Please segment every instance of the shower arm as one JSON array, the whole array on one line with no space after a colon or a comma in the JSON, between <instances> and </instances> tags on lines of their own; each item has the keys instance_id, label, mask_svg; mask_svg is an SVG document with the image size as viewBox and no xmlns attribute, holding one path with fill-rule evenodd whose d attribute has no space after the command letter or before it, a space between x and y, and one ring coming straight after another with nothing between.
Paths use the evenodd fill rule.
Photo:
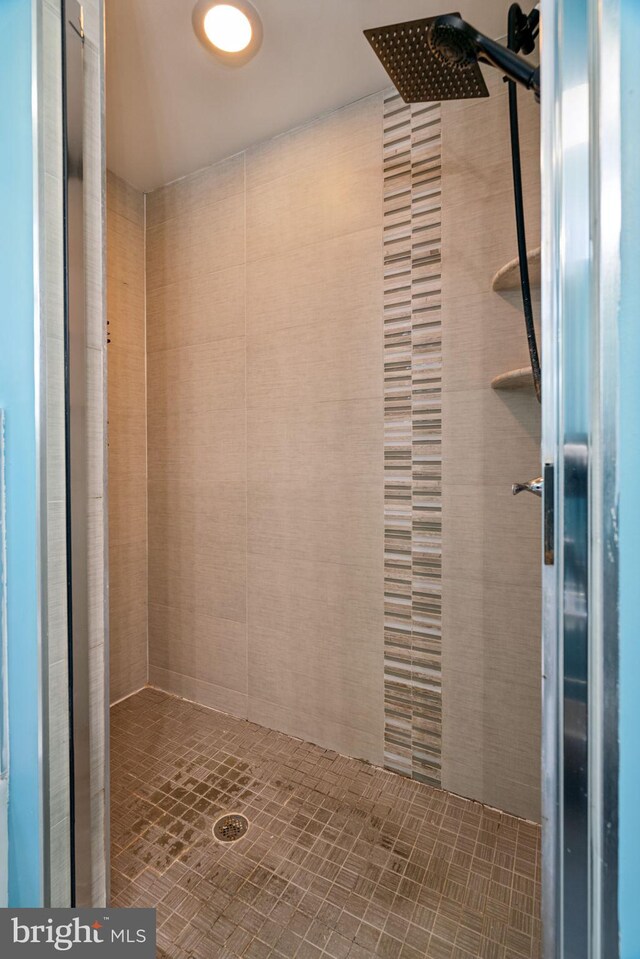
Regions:
<instances>
[{"instance_id":1,"label":"shower arm","mask_svg":"<svg viewBox=\"0 0 640 959\"><path fill-rule=\"evenodd\" d=\"M532 90L538 100L540 96L540 67L534 67L525 60L489 38L478 35L481 40L478 44L478 60L494 67L501 71L507 78L523 86L528 90Z\"/></svg>"}]
</instances>

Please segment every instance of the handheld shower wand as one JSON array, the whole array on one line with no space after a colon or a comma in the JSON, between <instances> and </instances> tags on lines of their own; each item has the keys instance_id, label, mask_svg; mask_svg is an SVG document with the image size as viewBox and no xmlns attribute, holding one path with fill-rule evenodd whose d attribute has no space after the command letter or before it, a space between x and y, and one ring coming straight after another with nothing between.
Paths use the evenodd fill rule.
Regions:
<instances>
[{"instance_id":1,"label":"handheld shower wand","mask_svg":"<svg viewBox=\"0 0 640 959\"><path fill-rule=\"evenodd\" d=\"M449 14L435 18L429 29L427 41L433 54L452 70L465 69L468 64L478 61L494 67L504 74L506 78L522 85L539 96L540 90L539 68L533 66L511 50L482 34L455 14Z\"/></svg>"}]
</instances>

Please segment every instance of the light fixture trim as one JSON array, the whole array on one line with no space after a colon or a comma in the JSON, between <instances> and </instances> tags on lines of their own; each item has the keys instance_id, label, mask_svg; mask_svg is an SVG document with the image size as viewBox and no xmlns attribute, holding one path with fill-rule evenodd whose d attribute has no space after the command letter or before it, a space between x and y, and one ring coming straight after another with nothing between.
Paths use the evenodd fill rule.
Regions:
<instances>
[{"instance_id":1,"label":"light fixture trim","mask_svg":"<svg viewBox=\"0 0 640 959\"><path fill-rule=\"evenodd\" d=\"M230 66L240 66L246 63L256 55L262 43L263 35L262 22L253 4L246 0L198 0L194 8L192 18L193 27L196 35L205 48L219 60ZM250 27L251 35L246 44L239 49L225 49L217 44L208 34L205 25L206 19L211 12L220 7L231 8L243 15ZM238 24L241 25L241 19L237 18Z\"/></svg>"}]
</instances>

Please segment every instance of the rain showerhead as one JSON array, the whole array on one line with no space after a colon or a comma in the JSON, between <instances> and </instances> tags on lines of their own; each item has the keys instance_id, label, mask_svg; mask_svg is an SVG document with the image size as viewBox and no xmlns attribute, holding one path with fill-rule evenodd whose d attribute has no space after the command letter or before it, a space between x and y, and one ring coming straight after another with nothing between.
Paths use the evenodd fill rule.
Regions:
<instances>
[{"instance_id":1,"label":"rain showerhead","mask_svg":"<svg viewBox=\"0 0 640 959\"><path fill-rule=\"evenodd\" d=\"M449 17L430 17L422 19L365 31L366 36L400 94L406 103L417 102L464 99L490 96L478 64L474 46L468 42L465 34L455 30L446 22L441 24L441 28L432 34L433 25L438 21L446 21ZM459 21L458 15L452 15Z\"/></svg>"},{"instance_id":2,"label":"rain showerhead","mask_svg":"<svg viewBox=\"0 0 640 959\"><path fill-rule=\"evenodd\" d=\"M479 32L460 18L459 14L454 13L365 31L365 35L405 102L410 103L487 97L489 94L478 63L487 63L497 68L509 78L539 93L539 70L517 55Z\"/></svg>"}]
</instances>

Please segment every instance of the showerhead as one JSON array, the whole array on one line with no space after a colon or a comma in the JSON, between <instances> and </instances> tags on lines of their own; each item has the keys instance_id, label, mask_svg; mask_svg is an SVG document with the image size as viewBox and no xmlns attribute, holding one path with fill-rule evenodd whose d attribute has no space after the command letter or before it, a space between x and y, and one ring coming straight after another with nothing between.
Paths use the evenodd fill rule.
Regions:
<instances>
[{"instance_id":1,"label":"showerhead","mask_svg":"<svg viewBox=\"0 0 640 959\"><path fill-rule=\"evenodd\" d=\"M459 25L463 23L456 15L447 15L435 18L431 24L427 36L428 45L432 53L440 62L444 66L448 67L452 70L463 70L477 64L476 48L473 39L465 29L461 29Z\"/></svg>"},{"instance_id":2,"label":"showerhead","mask_svg":"<svg viewBox=\"0 0 640 959\"><path fill-rule=\"evenodd\" d=\"M479 67L474 45L464 30L457 29L454 22L464 24L457 13L445 16L427 18L365 31L365 35L406 103L446 100L453 100L490 96Z\"/></svg>"},{"instance_id":3,"label":"showerhead","mask_svg":"<svg viewBox=\"0 0 640 959\"><path fill-rule=\"evenodd\" d=\"M460 18L458 12L365 31L365 35L405 102L412 103L487 97L489 93L479 66L479 61L496 67L508 77L539 94L539 71L514 53L482 34Z\"/></svg>"}]
</instances>

